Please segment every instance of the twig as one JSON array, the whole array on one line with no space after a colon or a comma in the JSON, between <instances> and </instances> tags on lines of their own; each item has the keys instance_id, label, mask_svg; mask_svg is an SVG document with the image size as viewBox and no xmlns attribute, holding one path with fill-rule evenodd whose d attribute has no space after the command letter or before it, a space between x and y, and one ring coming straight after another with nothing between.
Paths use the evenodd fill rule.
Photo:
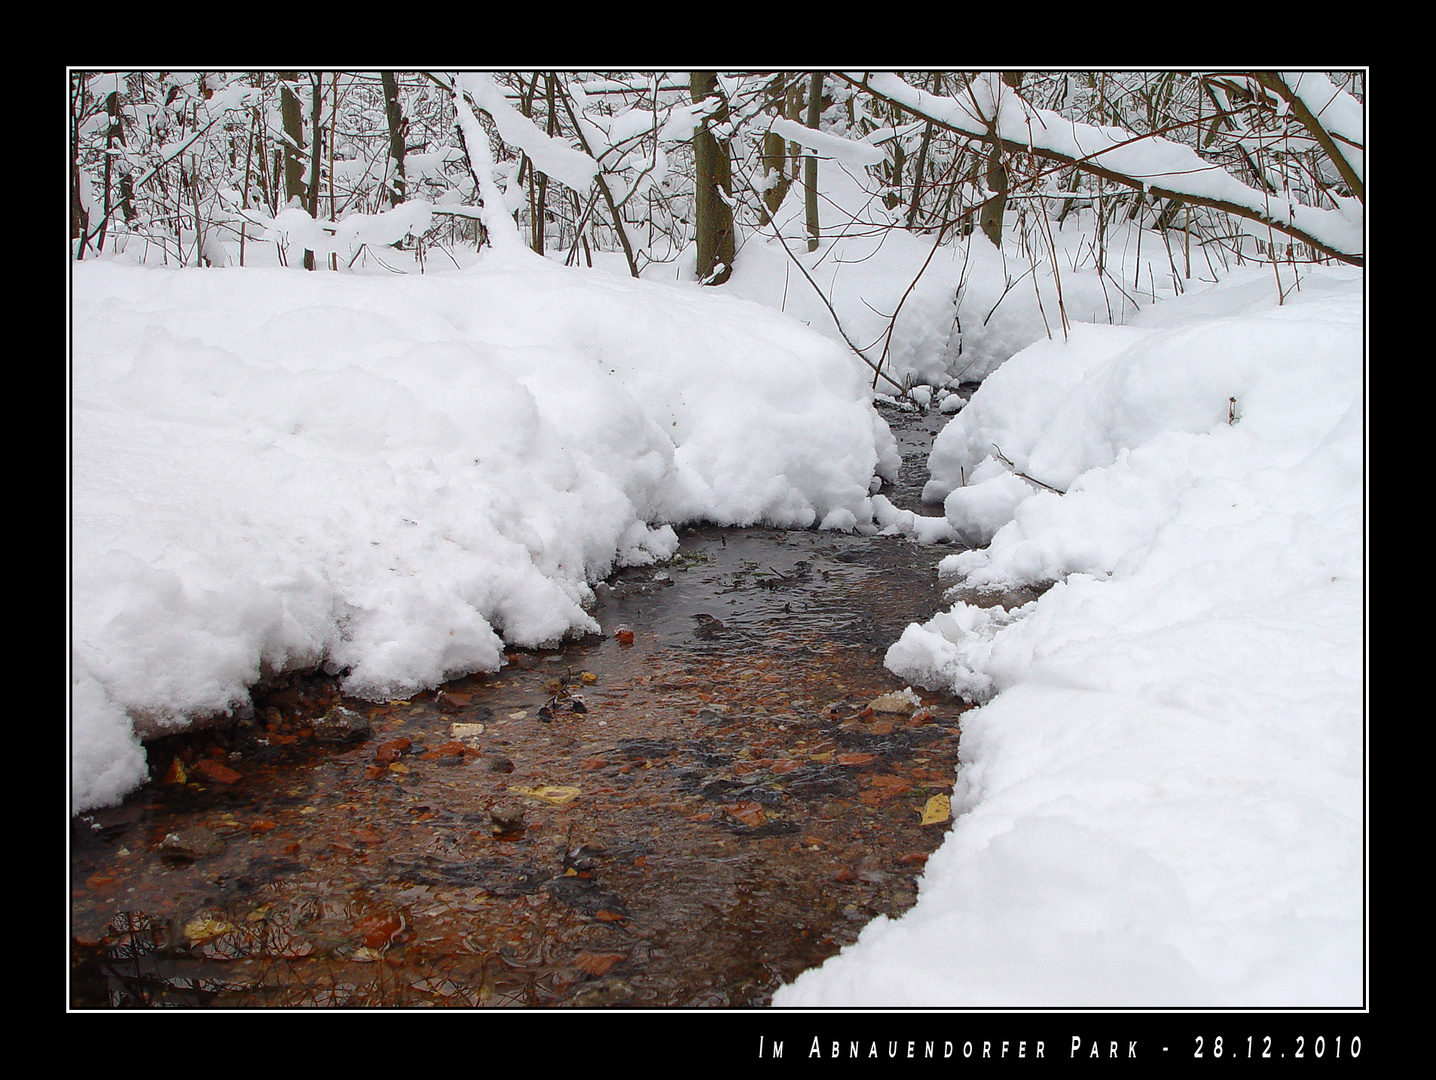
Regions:
<instances>
[{"instance_id":1,"label":"twig","mask_svg":"<svg viewBox=\"0 0 1436 1080\"><path fill-rule=\"evenodd\" d=\"M1063 490L1036 479L1018 470L1010 459L1005 456L995 442L993 446L999 461L1010 469L1014 475L1045 489L1061 495L1067 494Z\"/></svg>"}]
</instances>

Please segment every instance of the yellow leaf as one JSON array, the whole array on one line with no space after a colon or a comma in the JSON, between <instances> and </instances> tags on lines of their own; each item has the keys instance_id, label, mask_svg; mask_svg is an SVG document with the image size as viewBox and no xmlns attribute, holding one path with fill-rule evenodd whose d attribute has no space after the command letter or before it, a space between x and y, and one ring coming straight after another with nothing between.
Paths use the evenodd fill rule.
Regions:
<instances>
[{"instance_id":1,"label":"yellow leaf","mask_svg":"<svg viewBox=\"0 0 1436 1080\"><path fill-rule=\"evenodd\" d=\"M921 824L925 825L947 821L950 817L950 801L949 796L940 794L929 798L921 814Z\"/></svg>"},{"instance_id":2,"label":"yellow leaf","mask_svg":"<svg viewBox=\"0 0 1436 1080\"><path fill-rule=\"evenodd\" d=\"M235 929L233 924L219 919L203 917L197 917L186 924L184 928L185 935L193 941L204 941Z\"/></svg>"},{"instance_id":3,"label":"yellow leaf","mask_svg":"<svg viewBox=\"0 0 1436 1080\"><path fill-rule=\"evenodd\" d=\"M580 788L554 785L541 785L531 788L511 786L510 790L520 793L553 805L563 805L571 801L582 793Z\"/></svg>"}]
</instances>

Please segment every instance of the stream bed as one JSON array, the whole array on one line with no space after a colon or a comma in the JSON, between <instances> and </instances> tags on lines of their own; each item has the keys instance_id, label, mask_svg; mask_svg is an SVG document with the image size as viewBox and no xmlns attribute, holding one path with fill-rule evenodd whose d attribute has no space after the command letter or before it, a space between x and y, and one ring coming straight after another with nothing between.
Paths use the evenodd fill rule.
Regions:
<instances>
[{"instance_id":1,"label":"stream bed","mask_svg":"<svg viewBox=\"0 0 1436 1080\"><path fill-rule=\"evenodd\" d=\"M906 690L883 666L883 655L909 622L927 620L943 603L935 565L952 548L920 546L898 537L704 526L680 530L681 547L669 564L623 570L597 588L602 632L552 650L514 650L501 672L460 679L407 700L378 703L349 699L322 673L297 674L256 689L253 714L231 724L150 743L151 782L120 805L74 818L71 829L71 1007L79 1009L166 1007L746 1007L766 1005L777 987L847 946L873 917L909 909L924 862L945 835L964 703L941 693ZM901 508L919 511L927 448L946 416L884 410L904 452L904 473L883 492Z\"/></svg>"}]
</instances>

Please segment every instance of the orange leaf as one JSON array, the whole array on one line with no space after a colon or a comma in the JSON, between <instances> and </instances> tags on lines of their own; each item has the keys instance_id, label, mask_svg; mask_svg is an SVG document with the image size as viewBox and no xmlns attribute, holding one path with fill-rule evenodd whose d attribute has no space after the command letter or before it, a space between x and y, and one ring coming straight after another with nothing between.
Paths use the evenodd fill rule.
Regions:
<instances>
[{"instance_id":1,"label":"orange leaf","mask_svg":"<svg viewBox=\"0 0 1436 1080\"><path fill-rule=\"evenodd\" d=\"M374 758L376 762L387 764L395 761L411 748L411 740L402 737L385 743L377 748Z\"/></svg>"},{"instance_id":2,"label":"orange leaf","mask_svg":"<svg viewBox=\"0 0 1436 1080\"><path fill-rule=\"evenodd\" d=\"M210 759L201 759L194 764L193 769L196 773L200 773L217 783L230 784L237 782L242 779L241 774L221 763Z\"/></svg>"}]
</instances>

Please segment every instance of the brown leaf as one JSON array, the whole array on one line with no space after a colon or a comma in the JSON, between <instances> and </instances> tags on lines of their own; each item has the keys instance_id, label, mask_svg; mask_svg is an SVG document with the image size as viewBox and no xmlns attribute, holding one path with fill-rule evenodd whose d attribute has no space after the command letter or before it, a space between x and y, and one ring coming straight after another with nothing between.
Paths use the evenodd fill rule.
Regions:
<instances>
[{"instance_id":1,"label":"brown leaf","mask_svg":"<svg viewBox=\"0 0 1436 1080\"><path fill-rule=\"evenodd\" d=\"M762 804L756 802L745 802L745 803L725 805L724 810L741 823L749 827L756 827L764 823L765 817Z\"/></svg>"},{"instance_id":2,"label":"brown leaf","mask_svg":"<svg viewBox=\"0 0 1436 1080\"><path fill-rule=\"evenodd\" d=\"M626 958L622 953L595 953L583 952L576 958L575 965L588 974L596 977L600 977L607 974L615 964Z\"/></svg>"},{"instance_id":3,"label":"brown leaf","mask_svg":"<svg viewBox=\"0 0 1436 1080\"><path fill-rule=\"evenodd\" d=\"M442 712L456 712L469 705L471 697L470 693L459 693L441 690L436 693L435 700Z\"/></svg>"}]
</instances>

